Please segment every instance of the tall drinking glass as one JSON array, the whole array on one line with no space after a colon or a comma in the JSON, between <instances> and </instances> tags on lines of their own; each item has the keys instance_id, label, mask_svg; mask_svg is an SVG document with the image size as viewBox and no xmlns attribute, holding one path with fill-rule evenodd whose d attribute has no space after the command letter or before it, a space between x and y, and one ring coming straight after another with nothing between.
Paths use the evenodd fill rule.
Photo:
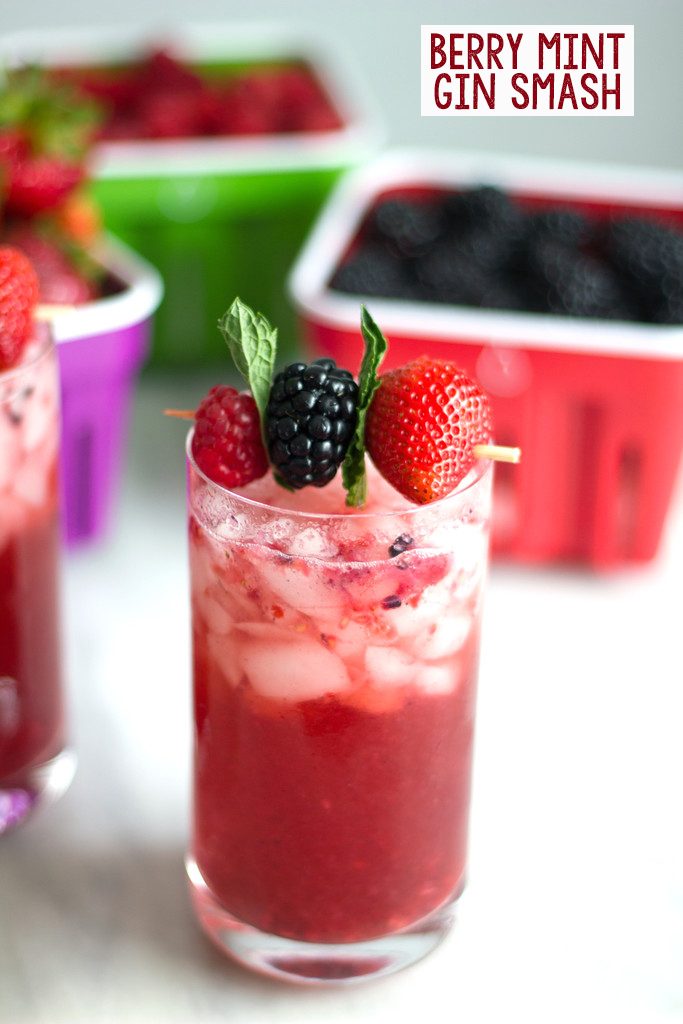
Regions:
<instances>
[{"instance_id":1,"label":"tall drinking glass","mask_svg":"<svg viewBox=\"0 0 683 1024\"><path fill-rule=\"evenodd\" d=\"M20 823L41 801L60 795L73 775L73 756L65 747L60 648L58 576L60 540L57 461L59 446L58 382L54 344L44 330L28 346L21 364L0 374L0 833Z\"/></svg>"},{"instance_id":2,"label":"tall drinking glass","mask_svg":"<svg viewBox=\"0 0 683 1024\"><path fill-rule=\"evenodd\" d=\"M211 938L236 960L269 974L314 984L388 974L426 955L447 932L464 882L482 584L487 562L491 467L482 463L451 496L427 506L412 507L372 471L368 505L361 511L346 509L340 483L290 494L278 487L270 475L235 493L208 480L194 463L188 444L189 522L193 626L195 734L193 836L188 871L196 915Z\"/></svg>"}]
</instances>

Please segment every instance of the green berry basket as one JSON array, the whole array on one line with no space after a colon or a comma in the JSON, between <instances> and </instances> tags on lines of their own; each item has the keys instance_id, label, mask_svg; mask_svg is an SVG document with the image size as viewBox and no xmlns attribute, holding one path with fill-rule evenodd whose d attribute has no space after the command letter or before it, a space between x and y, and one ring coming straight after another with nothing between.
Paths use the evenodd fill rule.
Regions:
<instances>
[{"instance_id":1,"label":"green berry basket","mask_svg":"<svg viewBox=\"0 0 683 1024\"><path fill-rule=\"evenodd\" d=\"M186 26L168 31L102 29L23 32L0 38L0 59L64 68L123 68L159 45L208 75L267 66L307 65L326 91L343 124L335 130L254 136L102 142L95 148L93 192L102 207L106 226L158 268L164 280L165 297L155 319L152 360L158 365L182 367L225 359L224 345L216 328L217 320L236 293L280 326L282 351L295 352L296 320L282 283L328 192L342 172L375 152L380 140L379 125L365 91L332 50L294 30L270 25L246 26L224 24L219 26Z\"/></svg>"}]
</instances>

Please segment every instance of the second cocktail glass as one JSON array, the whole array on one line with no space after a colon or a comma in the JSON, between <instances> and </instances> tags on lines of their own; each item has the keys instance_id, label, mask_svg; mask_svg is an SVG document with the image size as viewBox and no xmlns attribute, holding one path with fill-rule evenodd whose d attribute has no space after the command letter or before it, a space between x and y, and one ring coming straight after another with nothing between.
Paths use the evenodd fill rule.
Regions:
<instances>
[{"instance_id":1,"label":"second cocktail glass","mask_svg":"<svg viewBox=\"0 0 683 1024\"><path fill-rule=\"evenodd\" d=\"M205 931L232 957L260 971L312 984L388 974L426 955L450 929L455 901L464 886L482 583L486 568L492 468L482 462L448 498L420 507L411 505L371 471L368 503L362 511L346 509L340 482L291 494L276 486L271 474L235 493L205 478L187 448L195 703L194 828L188 870L196 912Z\"/></svg>"},{"instance_id":2,"label":"second cocktail glass","mask_svg":"<svg viewBox=\"0 0 683 1024\"><path fill-rule=\"evenodd\" d=\"M58 485L59 421L58 384L55 348L44 328L39 336L29 343L21 364L0 374L0 833L20 823L42 800L59 795L71 781L75 757L65 746L59 627L59 567L60 533Z\"/></svg>"}]
</instances>

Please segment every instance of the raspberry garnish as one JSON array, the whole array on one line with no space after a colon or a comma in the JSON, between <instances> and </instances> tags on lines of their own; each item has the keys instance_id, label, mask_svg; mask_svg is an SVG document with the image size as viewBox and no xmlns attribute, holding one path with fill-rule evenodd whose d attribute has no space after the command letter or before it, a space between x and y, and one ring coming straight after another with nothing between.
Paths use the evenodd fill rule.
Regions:
<instances>
[{"instance_id":1,"label":"raspberry garnish","mask_svg":"<svg viewBox=\"0 0 683 1024\"><path fill-rule=\"evenodd\" d=\"M213 386L196 410L192 451L195 461L204 474L216 483L229 488L242 486L263 476L268 468L268 462L261 436L259 413L254 399L250 393L237 391L233 386Z\"/></svg>"},{"instance_id":2,"label":"raspberry garnish","mask_svg":"<svg viewBox=\"0 0 683 1024\"><path fill-rule=\"evenodd\" d=\"M480 386L454 364L446 361L422 357L401 368L384 374L367 414L365 439L367 449L380 473L403 495L418 504L424 504L449 494L472 468L475 460L474 445L487 443L491 435L491 421L488 401Z\"/></svg>"},{"instance_id":3,"label":"raspberry garnish","mask_svg":"<svg viewBox=\"0 0 683 1024\"><path fill-rule=\"evenodd\" d=\"M270 457L280 476L291 486L298 489L307 485L324 486L334 477L345 456L356 424L358 387L349 371L337 368L333 359L321 358L311 364L295 363L289 365L274 378L266 414L266 424Z\"/></svg>"},{"instance_id":4,"label":"raspberry garnish","mask_svg":"<svg viewBox=\"0 0 683 1024\"><path fill-rule=\"evenodd\" d=\"M0 250L0 371L8 369L18 363L25 346L33 331L33 316L39 293L38 281L34 268L26 256L17 249L4 245Z\"/></svg>"}]
</instances>

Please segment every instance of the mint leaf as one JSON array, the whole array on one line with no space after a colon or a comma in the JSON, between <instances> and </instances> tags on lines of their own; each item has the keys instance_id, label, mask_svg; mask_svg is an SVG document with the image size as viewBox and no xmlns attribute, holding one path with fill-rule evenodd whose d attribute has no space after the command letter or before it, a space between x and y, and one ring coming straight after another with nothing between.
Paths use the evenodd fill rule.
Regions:
<instances>
[{"instance_id":1,"label":"mint leaf","mask_svg":"<svg viewBox=\"0 0 683 1024\"><path fill-rule=\"evenodd\" d=\"M359 392L356 427L342 465L342 474L343 484L347 492L346 505L352 507L360 507L365 503L367 495L367 482L365 470L365 424L367 412L373 397L380 384L377 373L388 346L387 340L365 307L361 305L361 331L364 341L365 349L358 380Z\"/></svg>"},{"instance_id":2,"label":"mint leaf","mask_svg":"<svg viewBox=\"0 0 683 1024\"><path fill-rule=\"evenodd\" d=\"M236 297L230 308L219 320L218 324L237 368L249 387L259 411L264 442L268 450L265 428L265 415L270 391L277 348L277 331L262 314L255 312Z\"/></svg>"},{"instance_id":3,"label":"mint leaf","mask_svg":"<svg viewBox=\"0 0 683 1024\"><path fill-rule=\"evenodd\" d=\"M273 472L273 476L277 484L284 489L291 493L295 493L295 488L290 485L279 473L274 470Z\"/></svg>"}]
</instances>

